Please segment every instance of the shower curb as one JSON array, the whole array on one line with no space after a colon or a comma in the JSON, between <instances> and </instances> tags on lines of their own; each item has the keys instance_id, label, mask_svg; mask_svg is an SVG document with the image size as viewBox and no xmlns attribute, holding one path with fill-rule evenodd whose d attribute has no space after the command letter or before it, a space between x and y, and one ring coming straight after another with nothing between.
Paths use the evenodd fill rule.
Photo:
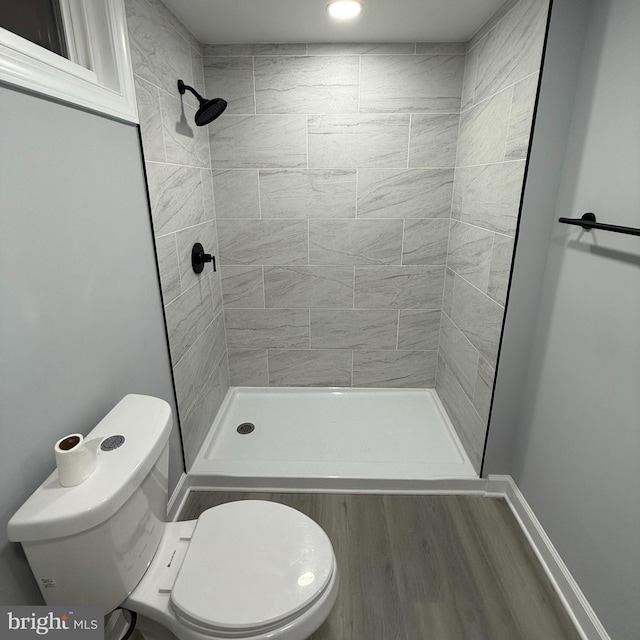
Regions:
<instances>
[{"instance_id":1,"label":"shower curb","mask_svg":"<svg viewBox=\"0 0 640 640\"><path fill-rule=\"evenodd\" d=\"M485 496L490 497L497 497L505 499L565 608L572 620L582 640L612 640L600 621L532 509L512 477L508 475L489 475Z\"/></svg>"}]
</instances>

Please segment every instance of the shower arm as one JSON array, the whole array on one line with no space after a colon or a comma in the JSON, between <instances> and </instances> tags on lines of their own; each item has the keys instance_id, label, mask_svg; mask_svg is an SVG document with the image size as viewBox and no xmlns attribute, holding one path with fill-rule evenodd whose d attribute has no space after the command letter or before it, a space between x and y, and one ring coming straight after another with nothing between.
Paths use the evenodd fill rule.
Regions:
<instances>
[{"instance_id":1,"label":"shower arm","mask_svg":"<svg viewBox=\"0 0 640 640\"><path fill-rule=\"evenodd\" d=\"M178 80L177 84L180 95L184 95L185 91L188 90L197 98L200 104L201 104L207 100L201 96L197 91L190 86L185 84L182 80Z\"/></svg>"}]
</instances>

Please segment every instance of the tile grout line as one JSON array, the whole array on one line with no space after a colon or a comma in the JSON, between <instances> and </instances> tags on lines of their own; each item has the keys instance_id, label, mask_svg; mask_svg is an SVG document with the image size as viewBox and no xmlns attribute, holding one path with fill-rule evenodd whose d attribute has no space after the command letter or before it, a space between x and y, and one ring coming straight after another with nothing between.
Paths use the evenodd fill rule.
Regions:
<instances>
[{"instance_id":1,"label":"tile grout line","mask_svg":"<svg viewBox=\"0 0 640 640\"><path fill-rule=\"evenodd\" d=\"M465 109L461 109L460 113L466 113L471 110L487 101L492 99L505 91L509 89L513 89L516 85L534 76L540 72L539 67L537 70L528 74L508 85L500 89L494 93L484 98L478 102L475 102L475 87L474 89L472 99L472 104ZM477 77L477 68L476 70L476 79ZM475 86L475 80L474 82L474 88Z\"/></svg>"},{"instance_id":2,"label":"tile grout line","mask_svg":"<svg viewBox=\"0 0 640 640\"><path fill-rule=\"evenodd\" d=\"M260 169L253 169L256 172L257 186L258 210L259 216L258 220L263 220L262 210L261 191ZM242 220L251 220L251 218L239 218Z\"/></svg>"},{"instance_id":3,"label":"tile grout line","mask_svg":"<svg viewBox=\"0 0 640 640\"><path fill-rule=\"evenodd\" d=\"M509 106L509 113L506 122L505 140L503 150L502 160L504 161L507 156L507 150L509 139L509 132L511 128L511 120L512 114L515 95L515 89L513 85L511 88L511 98Z\"/></svg>"},{"instance_id":4,"label":"tile grout line","mask_svg":"<svg viewBox=\"0 0 640 640\"><path fill-rule=\"evenodd\" d=\"M254 112L252 115L257 115L257 102L256 85L255 62L255 57L251 55L252 67L252 78L253 90ZM250 115L252 114L247 114Z\"/></svg>"},{"instance_id":5,"label":"tile grout line","mask_svg":"<svg viewBox=\"0 0 640 640\"><path fill-rule=\"evenodd\" d=\"M410 113L409 116L408 141L407 139L407 160L405 169L410 169L410 161L411 139L411 135L413 123L412 119L414 115Z\"/></svg>"}]
</instances>

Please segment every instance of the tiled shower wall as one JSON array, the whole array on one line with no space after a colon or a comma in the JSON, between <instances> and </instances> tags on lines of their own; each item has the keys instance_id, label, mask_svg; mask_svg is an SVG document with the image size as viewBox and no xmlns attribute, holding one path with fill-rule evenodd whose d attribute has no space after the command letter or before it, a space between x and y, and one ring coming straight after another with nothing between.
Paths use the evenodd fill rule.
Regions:
<instances>
[{"instance_id":1,"label":"tiled shower wall","mask_svg":"<svg viewBox=\"0 0 640 640\"><path fill-rule=\"evenodd\" d=\"M191 464L229 385L435 386L478 469L485 435L546 18L547 0L510 1L469 43L348 45L209 45L202 48L159 0L127 0L129 31L153 217L187 463ZM205 129L193 125L195 101L189 94L181 102L174 86L179 77L210 97L224 97L230 104L224 115ZM209 268L199 278L190 271L189 255L195 240L219 257L222 279Z\"/></svg>"},{"instance_id":2,"label":"tiled shower wall","mask_svg":"<svg viewBox=\"0 0 640 640\"><path fill-rule=\"evenodd\" d=\"M209 127L230 377L232 385L285 385L433 387L435 379L465 55L465 44L402 44L366 45L212 45L203 47L206 95L224 97L229 103L226 113Z\"/></svg>"},{"instance_id":3,"label":"tiled shower wall","mask_svg":"<svg viewBox=\"0 0 640 640\"><path fill-rule=\"evenodd\" d=\"M547 18L548 0L521 0L509 3L469 42L466 60L455 177L451 227L447 258L447 272L440 338L436 388L476 468L480 465L488 420L523 181Z\"/></svg>"},{"instance_id":4,"label":"tiled shower wall","mask_svg":"<svg viewBox=\"0 0 640 640\"><path fill-rule=\"evenodd\" d=\"M182 99L177 90L177 80L182 79L200 92L204 91L202 47L159 0L126 0L129 37L153 223L181 427L187 464L191 465L229 386L220 277L209 264L200 276L192 271L190 259L193 243L200 242L207 252L217 254L217 239L208 135L206 129L194 125L195 99L189 93Z\"/></svg>"}]
</instances>

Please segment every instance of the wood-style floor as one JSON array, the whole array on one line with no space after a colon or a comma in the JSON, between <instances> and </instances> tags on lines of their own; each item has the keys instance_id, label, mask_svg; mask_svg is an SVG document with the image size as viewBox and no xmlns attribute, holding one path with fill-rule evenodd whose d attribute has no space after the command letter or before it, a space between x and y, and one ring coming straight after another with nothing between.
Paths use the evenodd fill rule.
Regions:
<instances>
[{"instance_id":1,"label":"wood-style floor","mask_svg":"<svg viewBox=\"0 0 640 640\"><path fill-rule=\"evenodd\" d=\"M190 494L180 514L182 520L197 518L204 509L232 500L267 499L289 505L310 516L325 530L333 544L341 577L338 599L329 617L313 636L311 640L579 640L579 636L505 502L501 500L476 496L415 496L379 495L232 493L198 491Z\"/></svg>"}]
</instances>

